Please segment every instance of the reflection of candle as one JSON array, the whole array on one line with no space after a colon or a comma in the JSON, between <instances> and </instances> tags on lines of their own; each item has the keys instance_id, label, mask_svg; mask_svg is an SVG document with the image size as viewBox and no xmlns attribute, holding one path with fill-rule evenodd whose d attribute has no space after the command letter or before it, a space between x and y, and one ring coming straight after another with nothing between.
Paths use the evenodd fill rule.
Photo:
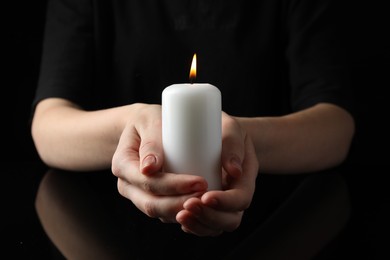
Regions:
<instances>
[{"instance_id":1,"label":"reflection of candle","mask_svg":"<svg viewBox=\"0 0 390 260\"><path fill-rule=\"evenodd\" d=\"M221 136L221 94L218 88L208 83L185 83L183 84L173 84L164 89L162 96L162 137L164 152L165 170L169 172L194 174L202 176L208 181L208 190L217 190L221 189L221 149L222 145ZM191 82L196 75L196 55L194 55L190 76Z\"/></svg>"}]
</instances>

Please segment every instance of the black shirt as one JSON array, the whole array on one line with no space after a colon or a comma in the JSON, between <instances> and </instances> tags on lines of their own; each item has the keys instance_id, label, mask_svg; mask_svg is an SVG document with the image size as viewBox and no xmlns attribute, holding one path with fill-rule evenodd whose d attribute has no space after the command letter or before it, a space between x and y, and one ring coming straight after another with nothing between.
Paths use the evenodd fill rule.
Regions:
<instances>
[{"instance_id":1,"label":"black shirt","mask_svg":"<svg viewBox=\"0 0 390 260\"><path fill-rule=\"evenodd\" d=\"M188 82L190 64L193 54L197 52L198 62L197 82L208 82L221 89L223 110L233 115L244 116L280 115L308 107L319 102L331 102L350 110L350 99L343 36L342 4L329 1L291 0L254 0L250 1L232 0L158 0L121 1L91 0L50 0L49 4L40 78L34 104L43 98L60 97L69 99L89 110L98 109L138 102L161 103L161 91L170 84Z\"/></svg>"}]
</instances>

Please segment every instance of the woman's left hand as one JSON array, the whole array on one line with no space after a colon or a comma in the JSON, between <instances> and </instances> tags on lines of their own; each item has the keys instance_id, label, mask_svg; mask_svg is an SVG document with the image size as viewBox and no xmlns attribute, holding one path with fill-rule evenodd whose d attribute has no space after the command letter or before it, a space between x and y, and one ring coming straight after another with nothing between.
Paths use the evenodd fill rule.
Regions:
<instances>
[{"instance_id":1,"label":"woman's left hand","mask_svg":"<svg viewBox=\"0 0 390 260\"><path fill-rule=\"evenodd\" d=\"M175 216L177 221L185 232L200 236L217 236L226 231L229 232L233 231L240 226L244 211L250 206L255 189L255 183L259 167L255 149L250 137L240 125L235 118L223 113L222 120L222 146L223 188L220 192L215 190L206 192L200 197L192 197L185 201L183 205L183 209Z\"/></svg>"}]
</instances>

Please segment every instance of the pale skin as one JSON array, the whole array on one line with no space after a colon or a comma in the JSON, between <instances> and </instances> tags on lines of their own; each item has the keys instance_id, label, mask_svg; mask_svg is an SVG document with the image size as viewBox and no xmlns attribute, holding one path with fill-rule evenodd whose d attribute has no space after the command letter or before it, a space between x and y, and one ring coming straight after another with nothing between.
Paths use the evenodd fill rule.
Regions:
<instances>
[{"instance_id":1,"label":"pale skin","mask_svg":"<svg viewBox=\"0 0 390 260\"><path fill-rule=\"evenodd\" d=\"M223 113L223 143L222 158L224 187L222 191L207 191L207 184L203 178L195 175L162 172L163 156L161 141L161 105L136 104L95 111L86 111L75 104L61 98L51 98L41 101L36 108L32 125L32 136L39 154L44 162L49 166L66 170L91 171L111 168L113 173L118 179L118 192L128 199L149 217L158 218L163 222L179 223L184 231L199 236L216 236L226 231L233 231L240 225L243 213L250 205L255 189L255 179L259 173L306 173L326 169L340 164L347 156L355 129L354 120L348 112L337 106L326 103L321 103L301 111L278 117L256 117L250 118L236 117Z\"/></svg>"}]
</instances>

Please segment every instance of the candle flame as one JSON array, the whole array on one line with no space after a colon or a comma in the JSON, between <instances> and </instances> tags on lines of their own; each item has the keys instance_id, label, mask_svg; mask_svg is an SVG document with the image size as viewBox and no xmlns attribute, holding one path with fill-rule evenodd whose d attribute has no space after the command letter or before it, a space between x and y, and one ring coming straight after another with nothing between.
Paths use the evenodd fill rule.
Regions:
<instances>
[{"instance_id":1,"label":"candle flame","mask_svg":"<svg viewBox=\"0 0 390 260\"><path fill-rule=\"evenodd\" d=\"M196 59L196 52L193 56L193 57L191 65L190 73L189 78L192 85L193 81L195 81L196 77L196 64L197 66L196 62L197 64Z\"/></svg>"}]
</instances>

